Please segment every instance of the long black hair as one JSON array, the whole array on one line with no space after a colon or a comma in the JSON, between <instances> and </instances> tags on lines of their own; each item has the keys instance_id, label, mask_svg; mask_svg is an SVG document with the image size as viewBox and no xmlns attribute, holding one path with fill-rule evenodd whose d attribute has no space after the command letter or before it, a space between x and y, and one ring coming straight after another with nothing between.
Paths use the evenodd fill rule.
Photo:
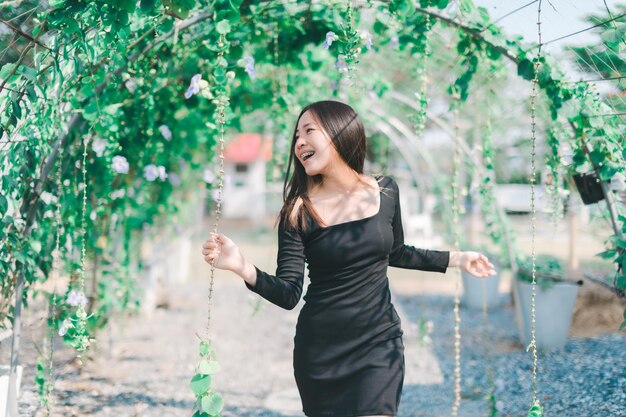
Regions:
<instances>
[{"instance_id":1,"label":"long black hair","mask_svg":"<svg viewBox=\"0 0 626 417\"><path fill-rule=\"evenodd\" d=\"M298 158L294 159L297 127L300 119L306 111L310 111L312 116L331 139L332 144L343 161L358 174L362 174L366 152L366 139L364 127L356 112L348 105L337 101L325 100L312 103L304 107L297 118L290 148L289 157L283 190L283 199L284 203L277 221L283 220L285 227L306 230L306 216L312 216L319 224L323 224L323 222L313 207L308 194L312 187L321 183L323 179L321 173L311 176L307 175L303 166ZM293 165L293 174L290 179L290 172Z\"/></svg>"}]
</instances>

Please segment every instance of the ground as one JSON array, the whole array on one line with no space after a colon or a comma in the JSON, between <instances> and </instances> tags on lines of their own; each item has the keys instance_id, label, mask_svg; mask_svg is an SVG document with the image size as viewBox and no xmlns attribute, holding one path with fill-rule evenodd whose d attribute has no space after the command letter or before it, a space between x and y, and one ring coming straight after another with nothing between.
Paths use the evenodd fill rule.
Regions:
<instances>
[{"instance_id":1,"label":"ground","mask_svg":"<svg viewBox=\"0 0 626 417\"><path fill-rule=\"evenodd\" d=\"M194 398L188 385L197 359L197 333L202 335L206 326L209 267L200 258L200 245L210 226L208 222L193 235L190 279L183 283L164 285L159 308L150 314L131 317L115 316L109 329L99 333L90 359L80 369L70 350L57 344L53 416L190 416ZM213 386L225 399L224 417L273 417L302 416L292 368L293 333L301 303L292 311L280 309L247 290L241 279L229 273L217 270L212 303L211 332L221 369L214 379ZM625 304L608 291L590 282L585 282L579 297L568 344L563 351L539 354L538 394L549 416L626 416L625 336L617 330ZM453 398L453 298L457 270L451 269L445 274L389 268L389 274L395 305L401 316L405 337L407 371L398 417L449 416ZM463 398L459 416L485 416L489 405L484 398L490 387L494 390L501 416L524 416L531 401L531 358L519 341L509 291L511 276L502 271L500 306L491 310L485 322L480 311L461 308ZM275 270L276 246L274 233L250 233L226 221L221 230L233 238L253 263L269 272ZM33 344L41 341L41 323L25 328L20 361L26 366L20 400L21 416L44 416L45 412L38 407L33 374L36 352ZM591 255L602 249L598 238L587 234L581 243ZM431 342L424 343L417 325L422 320L432 322ZM539 247L563 248L548 241L554 237L539 233ZM516 228L524 229L526 218L513 219ZM9 339L2 344L2 358L7 359Z\"/></svg>"}]
</instances>

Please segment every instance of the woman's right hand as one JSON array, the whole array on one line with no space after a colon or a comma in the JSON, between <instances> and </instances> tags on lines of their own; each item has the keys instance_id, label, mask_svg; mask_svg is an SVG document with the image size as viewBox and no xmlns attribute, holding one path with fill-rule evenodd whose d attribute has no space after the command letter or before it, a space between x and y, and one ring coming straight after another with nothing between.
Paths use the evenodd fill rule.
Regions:
<instances>
[{"instance_id":1,"label":"woman's right hand","mask_svg":"<svg viewBox=\"0 0 626 417\"><path fill-rule=\"evenodd\" d=\"M220 233L211 233L211 235L202 246L202 253L206 262L213 265L215 268L229 270L238 273L244 269L245 260L238 246L228 237Z\"/></svg>"}]
</instances>

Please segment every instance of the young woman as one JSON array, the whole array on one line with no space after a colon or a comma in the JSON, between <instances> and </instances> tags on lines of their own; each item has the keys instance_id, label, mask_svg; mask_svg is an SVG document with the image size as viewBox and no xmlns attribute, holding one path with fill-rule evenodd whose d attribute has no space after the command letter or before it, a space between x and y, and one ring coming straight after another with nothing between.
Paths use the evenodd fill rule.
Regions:
<instances>
[{"instance_id":1,"label":"young woman","mask_svg":"<svg viewBox=\"0 0 626 417\"><path fill-rule=\"evenodd\" d=\"M247 261L235 243L222 233L212 235L203 245L203 258L217 268L232 271L243 278L247 288L282 308L293 309L300 300L303 285L305 261L308 265L310 281L296 327L293 362L295 378L305 414L310 417L328 417L395 416L399 405L405 370L400 320L391 302L387 271L388 266L412 269L445 272L448 267L459 267L478 278L495 274L493 264L481 253L420 249L404 244L398 185L390 176L372 177L362 173L367 146L363 125L351 107L338 101L321 101L306 106L299 115L293 137L284 189L284 204L278 218L278 250L276 275L270 275ZM289 180L292 165L295 171Z\"/></svg>"}]
</instances>

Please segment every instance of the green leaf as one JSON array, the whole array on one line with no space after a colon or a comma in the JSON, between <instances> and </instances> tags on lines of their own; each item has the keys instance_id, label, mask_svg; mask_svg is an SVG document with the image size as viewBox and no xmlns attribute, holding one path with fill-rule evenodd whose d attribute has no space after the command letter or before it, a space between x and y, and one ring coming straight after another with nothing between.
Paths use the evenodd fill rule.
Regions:
<instances>
[{"instance_id":1,"label":"green leaf","mask_svg":"<svg viewBox=\"0 0 626 417\"><path fill-rule=\"evenodd\" d=\"M203 357L207 355L209 351L209 345L207 342L203 341L201 343L200 341L199 352L200 350L200 355Z\"/></svg>"},{"instance_id":2,"label":"green leaf","mask_svg":"<svg viewBox=\"0 0 626 417\"><path fill-rule=\"evenodd\" d=\"M37 75L37 71L34 69L30 67L23 65L19 67L18 72L22 74L24 77L30 81L34 81Z\"/></svg>"},{"instance_id":3,"label":"green leaf","mask_svg":"<svg viewBox=\"0 0 626 417\"><path fill-rule=\"evenodd\" d=\"M542 417L543 415L543 409L540 404L537 400L532 406L528 412L526 416L527 417Z\"/></svg>"},{"instance_id":4,"label":"green leaf","mask_svg":"<svg viewBox=\"0 0 626 417\"><path fill-rule=\"evenodd\" d=\"M20 104L18 100L13 100L12 102L13 114L16 118L20 119L22 114Z\"/></svg>"},{"instance_id":5,"label":"green leaf","mask_svg":"<svg viewBox=\"0 0 626 417\"><path fill-rule=\"evenodd\" d=\"M215 415L221 412L223 408L224 404L223 399L217 393L211 392L206 396L202 398L201 405L202 410L211 415Z\"/></svg>"},{"instance_id":6,"label":"green leaf","mask_svg":"<svg viewBox=\"0 0 626 417\"><path fill-rule=\"evenodd\" d=\"M201 374L207 375L207 374L211 375L215 373L219 370L219 365L217 361L208 361L204 359L199 363L198 368L198 372Z\"/></svg>"},{"instance_id":7,"label":"green leaf","mask_svg":"<svg viewBox=\"0 0 626 417\"><path fill-rule=\"evenodd\" d=\"M4 213L6 213L8 209L8 202L6 198L3 194L0 193L0 215L4 215Z\"/></svg>"},{"instance_id":8,"label":"green leaf","mask_svg":"<svg viewBox=\"0 0 626 417\"><path fill-rule=\"evenodd\" d=\"M229 24L228 20L221 20L221 21L217 23L216 28L217 32L224 35L229 33L231 30L230 24Z\"/></svg>"},{"instance_id":9,"label":"green leaf","mask_svg":"<svg viewBox=\"0 0 626 417\"><path fill-rule=\"evenodd\" d=\"M465 14L471 14L474 9L474 5L472 1L473 0L461 0L459 4L459 8L462 13Z\"/></svg>"},{"instance_id":10,"label":"green leaf","mask_svg":"<svg viewBox=\"0 0 626 417\"><path fill-rule=\"evenodd\" d=\"M517 74L523 78L527 80L533 80L534 78L534 71L533 64L530 60L526 59L521 59L517 67Z\"/></svg>"},{"instance_id":11,"label":"green leaf","mask_svg":"<svg viewBox=\"0 0 626 417\"><path fill-rule=\"evenodd\" d=\"M195 395L199 396L203 395L207 391L211 384L211 375L205 375L197 374L191 379L190 386Z\"/></svg>"},{"instance_id":12,"label":"green leaf","mask_svg":"<svg viewBox=\"0 0 626 417\"><path fill-rule=\"evenodd\" d=\"M616 286L621 289L624 290L626 290L626 275L622 274L618 276L616 280Z\"/></svg>"},{"instance_id":13,"label":"green leaf","mask_svg":"<svg viewBox=\"0 0 626 417\"><path fill-rule=\"evenodd\" d=\"M156 4L156 0L141 0L140 3L140 7L143 12L147 12L152 10L154 9Z\"/></svg>"},{"instance_id":14,"label":"green leaf","mask_svg":"<svg viewBox=\"0 0 626 417\"><path fill-rule=\"evenodd\" d=\"M30 245L35 253L37 253L37 254L41 252L42 245L41 242L37 241L32 241L30 244Z\"/></svg>"},{"instance_id":15,"label":"green leaf","mask_svg":"<svg viewBox=\"0 0 626 417\"><path fill-rule=\"evenodd\" d=\"M617 251L614 249L610 249L596 254L593 256L598 256L602 258L603 259L611 259L616 255Z\"/></svg>"},{"instance_id":16,"label":"green leaf","mask_svg":"<svg viewBox=\"0 0 626 417\"><path fill-rule=\"evenodd\" d=\"M243 1L244 0L229 0L229 2L231 6L234 11L239 12L239 9Z\"/></svg>"},{"instance_id":17,"label":"green leaf","mask_svg":"<svg viewBox=\"0 0 626 417\"><path fill-rule=\"evenodd\" d=\"M15 64L10 63L3 65L0 69L0 79L5 80L6 80L9 75L13 70L13 69L15 66Z\"/></svg>"}]
</instances>

